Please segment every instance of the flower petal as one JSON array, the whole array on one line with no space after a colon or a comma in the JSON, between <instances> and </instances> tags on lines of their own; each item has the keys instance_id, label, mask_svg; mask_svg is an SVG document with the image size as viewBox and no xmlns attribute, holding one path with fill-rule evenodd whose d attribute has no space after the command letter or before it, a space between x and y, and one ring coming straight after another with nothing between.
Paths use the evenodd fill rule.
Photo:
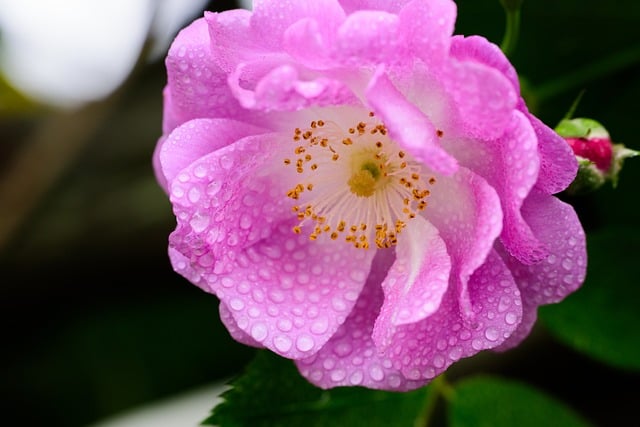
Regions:
<instances>
[{"instance_id":1,"label":"flower petal","mask_svg":"<svg viewBox=\"0 0 640 427\"><path fill-rule=\"evenodd\" d=\"M264 346L254 339L248 334L238 327L237 323L233 316L232 312L224 302L220 302L219 309L220 317L222 322L227 329L232 338L241 343L253 347L260 348L264 348Z\"/></svg>"},{"instance_id":2,"label":"flower petal","mask_svg":"<svg viewBox=\"0 0 640 427\"><path fill-rule=\"evenodd\" d=\"M407 100L403 94L399 92L386 75L383 69L379 69L366 90L367 100L385 124L391 137L409 151L417 159L423 162L435 171L448 175L456 171L458 165L455 159L446 152L439 144L436 130L430 120L420 110Z\"/></svg>"},{"instance_id":3,"label":"flower petal","mask_svg":"<svg viewBox=\"0 0 640 427\"><path fill-rule=\"evenodd\" d=\"M378 352L371 338L375 320L382 304L384 296L380 285L393 261L393 251L377 251L367 282L347 320L321 350L313 356L296 361L299 371L312 383L322 388L329 388L339 386L361 386L378 389L391 390L408 390L422 386L421 382L409 381L393 366L390 358L385 357Z\"/></svg>"},{"instance_id":4,"label":"flower petal","mask_svg":"<svg viewBox=\"0 0 640 427\"><path fill-rule=\"evenodd\" d=\"M449 53L449 49L456 18L456 4L449 0L414 0L405 5L399 14L402 40L408 41L407 47L411 53L427 64L439 66L443 63Z\"/></svg>"},{"instance_id":5,"label":"flower petal","mask_svg":"<svg viewBox=\"0 0 640 427\"><path fill-rule=\"evenodd\" d=\"M298 69L291 65L279 65L263 60L247 63L241 63L235 71L229 77L229 83L235 96L245 108L269 111L295 111L312 106L320 106L344 104L352 104L354 97L349 88L339 80L325 77L318 77L310 74L307 80L300 76ZM255 89L244 88L247 80L255 82Z\"/></svg>"},{"instance_id":6,"label":"flower petal","mask_svg":"<svg viewBox=\"0 0 640 427\"><path fill-rule=\"evenodd\" d=\"M537 306L558 302L580 287L585 278L587 257L585 235L574 209L556 198L539 192L534 192L527 199L522 209L523 215L535 235L548 249L549 255L538 263L531 265L526 265L502 251L502 255L511 270L522 293L522 297L525 304L527 322L523 322L514 336L505 344L507 348L518 344L528 333L535 321Z\"/></svg>"},{"instance_id":7,"label":"flower petal","mask_svg":"<svg viewBox=\"0 0 640 427\"><path fill-rule=\"evenodd\" d=\"M254 115L242 108L233 96L227 85L227 76L214 62L210 54L211 43L206 20L202 18L195 21L178 34L169 51L166 61L168 82L166 91L165 100L171 101L165 105L163 128L165 134L186 121L196 118L211 117L227 117L237 119L251 119Z\"/></svg>"},{"instance_id":8,"label":"flower petal","mask_svg":"<svg viewBox=\"0 0 640 427\"><path fill-rule=\"evenodd\" d=\"M253 134L260 133L264 130L248 124L229 119L195 119L173 130L167 137L160 141L157 147L160 172L167 182L173 181L180 172L189 165L200 158L219 149L231 144L244 137Z\"/></svg>"},{"instance_id":9,"label":"flower petal","mask_svg":"<svg viewBox=\"0 0 640 427\"><path fill-rule=\"evenodd\" d=\"M200 158L179 172L175 179L170 182L170 197L177 220L177 227L170 237L170 246L189 258L191 266L202 274L219 274L233 267L235 255L243 249L269 236L274 226L284 219L290 217L290 200L286 197L287 185L292 181L285 168L281 167L283 157L282 134L262 134L244 138Z\"/></svg>"},{"instance_id":10,"label":"flower petal","mask_svg":"<svg viewBox=\"0 0 640 427\"><path fill-rule=\"evenodd\" d=\"M431 316L418 323L405 325L399 328L393 343L387 350L386 354L391 355L395 366L409 379L427 381L442 373L449 365L462 358L471 356L482 350L496 347L512 334L522 317L520 293L508 269L496 253L492 251L483 265L474 272L469 281L469 291L474 313L473 320L469 320L460 311L455 289L450 288L445 295L438 311Z\"/></svg>"},{"instance_id":11,"label":"flower petal","mask_svg":"<svg viewBox=\"0 0 640 427\"><path fill-rule=\"evenodd\" d=\"M544 245L537 239L522 215L521 210L522 204L537 180L539 168L539 160L537 148L537 139L530 123L526 117L520 112L515 112L512 126L505 135L493 144L493 149L496 154L493 159L498 162L491 174L492 182L500 195L505 215L505 223L501 239L508 251L523 263L532 264L544 258L548 253Z\"/></svg>"},{"instance_id":12,"label":"flower petal","mask_svg":"<svg viewBox=\"0 0 640 427\"><path fill-rule=\"evenodd\" d=\"M373 338L378 348L384 348L394 333L396 326L419 321L434 313L438 308L443 295L448 287L451 262L444 241L439 237L437 229L422 217L418 216L412 220L398 237L398 244L396 248L396 260L389 270L386 277L382 283L385 298L373 331Z\"/></svg>"},{"instance_id":13,"label":"flower petal","mask_svg":"<svg viewBox=\"0 0 640 427\"><path fill-rule=\"evenodd\" d=\"M382 11L362 10L350 14L339 28L336 43L336 56L345 64L368 64L395 63L406 56L407 44L403 39L400 29L400 18L396 15Z\"/></svg>"},{"instance_id":14,"label":"flower petal","mask_svg":"<svg viewBox=\"0 0 640 427\"><path fill-rule=\"evenodd\" d=\"M469 279L475 270L484 263L502 229L502 220L503 216L498 196L495 191L482 177L467 169L462 167L452 177L438 177L432 189L425 215L438 230L441 238L445 241L452 264L451 281L453 288L457 289L461 312L467 317L473 316L468 286Z\"/></svg>"},{"instance_id":15,"label":"flower petal","mask_svg":"<svg viewBox=\"0 0 640 427\"><path fill-rule=\"evenodd\" d=\"M358 10L380 10L392 13L397 13L411 0L339 0L340 3L348 13L351 13Z\"/></svg>"},{"instance_id":16,"label":"flower petal","mask_svg":"<svg viewBox=\"0 0 640 427\"><path fill-rule=\"evenodd\" d=\"M501 238L509 252L523 262L531 264L541 260L546 254L546 249L535 237L520 212L524 200L535 185L538 175L540 161L537 146L537 139L531 124L525 115L518 111L513 111L511 123L504 134L498 139L487 142L459 139L445 142L447 148L461 163L486 179L496 190L500 199L504 216L504 225Z\"/></svg>"},{"instance_id":17,"label":"flower petal","mask_svg":"<svg viewBox=\"0 0 640 427\"><path fill-rule=\"evenodd\" d=\"M233 267L226 273L209 277L209 287L229 308L238 328L255 341L277 353L288 358L297 359L310 356L319 350L345 320L355 303L367 277L375 251L358 250L347 244L337 244L333 241L310 241L308 237L294 234L290 224L284 223L268 237L237 255Z\"/></svg>"},{"instance_id":18,"label":"flower petal","mask_svg":"<svg viewBox=\"0 0 640 427\"><path fill-rule=\"evenodd\" d=\"M520 88L518 76L515 69L498 46L490 42L485 38L481 36L475 36L465 37L458 35L452 38L451 43L451 55L460 60L471 60L482 63L499 71L510 81L516 94L520 94Z\"/></svg>"},{"instance_id":19,"label":"flower petal","mask_svg":"<svg viewBox=\"0 0 640 427\"><path fill-rule=\"evenodd\" d=\"M538 149L540 157L540 173L536 184L536 188L548 194L555 194L567 188L575 178L578 170L578 162L568 143L554 131L533 115L527 114L532 124L538 139Z\"/></svg>"},{"instance_id":20,"label":"flower petal","mask_svg":"<svg viewBox=\"0 0 640 427\"><path fill-rule=\"evenodd\" d=\"M253 0L253 16L251 20L252 30L257 38L263 40L264 44L275 50L281 50L284 33L289 26L302 19L322 17L324 26L330 32L338 26L344 18L344 11L337 0L320 0L308 1L286 0Z\"/></svg>"},{"instance_id":21,"label":"flower petal","mask_svg":"<svg viewBox=\"0 0 640 427\"><path fill-rule=\"evenodd\" d=\"M378 257L374 263L374 269L352 313L331 340L314 356L296 362L301 374L313 383L323 388L358 385L370 388L390 390L408 390L420 387L442 372L452 363L464 357L468 357L484 349L494 348L513 332L521 318L521 304L519 292L509 271L496 253L492 252L485 263L473 275L470 281L470 291L472 296L476 321L468 323L459 311L455 290L450 288L445 295L438 311L431 316L419 322L400 326L391 346L382 353L376 348L371 337L375 315L382 303L383 296L378 285L390 261L382 264L384 270L375 274Z\"/></svg>"},{"instance_id":22,"label":"flower petal","mask_svg":"<svg viewBox=\"0 0 640 427\"><path fill-rule=\"evenodd\" d=\"M516 92L507 77L499 71L480 62L468 60L457 60L452 57L445 75L444 83L447 91L456 103L458 111L458 119L464 131L473 137L488 140L499 138L506 130L511 120L512 113L516 106L518 99Z\"/></svg>"}]
</instances>

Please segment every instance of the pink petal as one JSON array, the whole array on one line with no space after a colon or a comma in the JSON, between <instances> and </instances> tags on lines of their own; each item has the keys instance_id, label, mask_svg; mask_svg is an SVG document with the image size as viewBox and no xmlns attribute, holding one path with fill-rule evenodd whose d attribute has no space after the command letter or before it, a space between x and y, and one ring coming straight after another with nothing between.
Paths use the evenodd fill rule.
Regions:
<instances>
[{"instance_id":1,"label":"pink petal","mask_svg":"<svg viewBox=\"0 0 640 427\"><path fill-rule=\"evenodd\" d=\"M493 141L485 143L471 140L457 139L445 142L449 151L453 152L460 163L482 176L496 189L500 199L504 216L504 224L501 239L511 254L526 263L535 263L547 255L544 246L535 237L520 212L523 202L536 183L540 163L535 132L526 116L518 111L513 111L511 123L503 136Z\"/></svg>"},{"instance_id":2,"label":"pink petal","mask_svg":"<svg viewBox=\"0 0 640 427\"><path fill-rule=\"evenodd\" d=\"M576 176L578 168L577 160L568 143L554 131L533 115L527 114L533 126L538 140L538 149L540 157L540 171L536 188L548 194L554 194L566 189Z\"/></svg>"},{"instance_id":3,"label":"pink petal","mask_svg":"<svg viewBox=\"0 0 640 427\"><path fill-rule=\"evenodd\" d=\"M252 12L242 9L237 9L218 13L205 12L205 19L208 25L208 29L211 42L210 46L212 59L218 67L226 73L231 73L240 62L244 62L256 55L266 56L272 53L263 46L260 39L256 39L252 34L250 24Z\"/></svg>"},{"instance_id":4,"label":"pink petal","mask_svg":"<svg viewBox=\"0 0 640 427\"><path fill-rule=\"evenodd\" d=\"M168 183L161 168L160 157L160 151L166 140L167 136L161 136L156 144L152 157L152 165L154 172L155 177L158 183L163 190L168 194Z\"/></svg>"},{"instance_id":5,"label":"pink petal","mask_svg":"<svg viewBox=\"0 0 640 427\"><path fill-rule=\"evenodd\" d=\"M480 176L465 168L460 168L457 173L450 177L438 177L432 188L425 214L428 220L436 227L447 246L447 250L452 261L451 284L457 291L461 312L469 318L473 315L468 287L469 280L474 271L484 263L502 229L502 220L503 216L498 196L493 188Z\"/></svg>"},{"instance_id":6,"label":"pink petal","mask_svg":"<svg viewBox=\"0 0 640 427\"><path fill-rule=\"evenodd\" d=\"M526 335L535 321L535 312L539 305L555 303L560 301L580 287L585 278L587 260L585 235L579 220L572 207L551 196L534 191L527 199L522 209L523 215L536 237L545 245L549 252L548 256L536 264L526 265L503 252L503 257L510 268L521 291L525 307L532 311L525 317L530 321L521 325L519 331L505 346L509 347L518 344Z\"/></svg>"},{"instance_id":7,"label":"pink petal","mask_svg":"<svg viewBox=\"0 0 640 427\"><path fill-rule=\"evenodd\" d=\"M533 126L538 140L538 150L540 158L540 173L536 184L537 188L549 194L553 194L563 190L573 181L577 172L577 161L567 143L551 129L534 116L528 113L524 102L520 99L518 108L525 113ZM474 60L499 70L509 79L516 93L520 92L518 76L514 68L498 47L481 36L474 36L468 37L456 36L452 38L451 53L455 58L466 60Z\"/></svg>"},{"instance_id":8,"label":"pink petal","mask_svg":"<svg viewBox=\"0 0 640 427\"><path fill-rule=\"evenodd\" d=\"M412 155L435 171L449 175L457 170L457 161L441 147L436 134L436 130L430 120L414 105L406 99L404 95L397 90L382 69L378 69L366 91L367 100L386 126L392 139L393 139L413 154Z\"/></svg>"},{"instance_id":9,"label":"pink petal","mask_svg":"<svg viewBox=\"0 0 640 427\"><path fill-rule=\"evenodd\" d=\"M504 228L501 237L502 241L509 252L523 263L530 264L537 262L545 257L548 253L544 245L537 239L522 215L521 210L522 204L537 180L539 167L539 160L535 133L528 119L521 112L515 112L512 126L505 135L492 145L495 153L494 160L498 162L491 175L493 183L501 197L505 218Z\"/></svg>"},{"instance_id":10,"label":"pink petal","mask_svg":"<svg viewBox=\"0 0 640 427\"><path fill-rule=\"evenodd\" d=\"M168 82L165 99L170 101L165 107L163 128L164 133L168 133L174 128L187 121L195 118L214 117L227 117L237 119L253 120L253 115L242 108L233 96L226 83L227 75L213 61L210 52L211 41L209 35L207 24L203 18L195 21L180 32L174 41L169 51L166 61Z\"/></svg>"},{"instance_id":11,"label":"pink petal","mask_svg":"<svg viewBox=\"0 0 640 427\"><path fill-rule=\"evenodd\" d=\"M239 328L233 316L232 312L224 302L220 302L219 309L220 317L223 324L224 324L232 338L241 343L253 347L260 348L264 348L264 346L254 339L248 334Z\"/></svg>"},{"instance_id":12,"label":"pink petal","mask_svg":"<svg viewBox=\"0 0 640 427\"><path fill-rule=\"evenodd\" d=\"M319 387L328 388L339 386L361 386L378 389L391 390L408 390L421 386L422 382L408 381L398 370L393 367L391 359L378 353L371 337L375 321L383 301L384 296L380 285L393 261L393 252L389 250L379 250L375 258L367 282L347 320L321 350L313 356L296 361L298 368L303 376Z\"/></svg>"},{"instance_id":13,"label":"pink petal","mask_svg":"<svg viewBox=\"0 0 640 427\"><path fill-rule=\"evenodd\" d=\"M243 249L269 236L274 226L284 219L291 218L291 200L285 196L295 174L282 166L282 160L285 156L282 134L262 134L244 138L230 145L225 146L199 159L180 171L170 183L170 197L177 220L177 227L170 237L170 246L189 258L190 264L202 274L221 273L233 265L234 256ZM208 137L215 138L215 132Z\"/></svg>"},{"instance_id":14,"label":"pink petal","mask_svg":"<svg viewBox=\"0 0 640 427\"><path fill-rule=\"evenodd\" d=\"M462 358L471 356L482 350L494 348L500 344L513 333L522 316L520 293L509 271L495 251L492 251L483 265L474 272L469 281L469 289L474 315L472 321L460 312L455 289L450 288L444 297L438 312L419 323L407 325L399 328L395 342L387 349L387 354L393 355L394 366L399 367L405 376L410 379L426 381L443 372L449 365Z\"/></svg>"},{"instance_id":15,"label":"pink petal","mask_svg":"<svg viewBox=\"0 0 640 427\"><path fill-rule=\"evenodd\" d=\"M349 245L328 240L310 241L308 237L294 234L291 229L291 224L282 224L266 239L238 254L229 272L208 276L210 289L228 306L238 328L258 343L287 358L297 359L310 356L319 350L344 322L354 305L367 277L375 251L358 250Z\"/></svg>"},{"instance_id":16,"label":"pink petal","mask_svg":"<svg viewBox=\"0 0 640 427\"><path fill-rule=\"evenodd\" d=\"M408 49L412 55L421 59L427 64L438 66L442 64L448 55L456 17L456 5L450 0L433 0L429 1L419 0L414 0L405 5L399 14L402 39L408 42Z\"/></svg>"},{"instance_id":17,"label":"pink petal","mask_svg":"<svg viewBox=\"0 0 640 427\"><path fill-rule=\"evenodd\" d=\"M309 76L309 79L303 79L296 68L290 65L279 65L272 69L272 65L262 60L251 63L242 63L229 78L229 83L234 94L245 108L269 111L295 111L312 106L319 106L349 104L353 103L354 97L348 87L342 82L336 79ZM259 75L265 71L253 90L243 88L242 82L246 77Z\"/></svg>"},{"instance_id":18,"label":"pink petal","mask_svg":"<svg viewBox=\"0 0 640 427\"><path fill-rule=\"evenodd\" d=\"M238 121L227 119L195 119L177 128L159 142L156 148L160 168L159 172L169 183L175 179L179 172L198 159L206 155L231 144L245 136L264 132L260 128Z\"/></svg>"},{"instance_id":19,"label":"pink petal","mask_svg":"<svg viewBox=\"0 0 640 427\"><path fill-rule=\"evenodd\" d=\"M357 11L348 16L339 29L336 44L336 56L345 63L356 65L388 63L394 63L406 57L407 42L403 38L400 29L400 18L396 15L381 11L365 10L367 11Z\"/></svg>"},{"instance_id":20,"label":"pink petal","mask_svg":"<svg viewBox=\"0 0 640 427\"><path fill-rule=\"evenodd\" d=\"M490 42L485 38L480 36L475 36L465 37L459 35L452 37L451 44L451 56L460 60L476 61L500 71L511 83L516 94L520 94L520 88L518 76L515 69L497 45Z\"/></svg>"},{"instance_id":21,"label":"pink petal","mask_svg":"<svg viewBox=\"0 0 640 427\"><path fill-rule=\"evenodd\" d=\"M377 350L371 337L375 314L381 305L383 296L377 286L384 271L376 274L378 280L370 280L365 287L353 311L345 323L325 346L314 356L297 362L300 372L313 383L323 388L358 385L370 388L393 390L408 390L420 387L442 372L450 365L461 358L471 356L482 350L498 346L513 332L522 316L519 292L507 268L498 256L493 251L485 263L471 277L470 288L475 316L473 322L468 322L459 312L455 290L450 288L445 295L438 311L431 316L417 323L400 326L391 345L384 353Z\"/></svg>"},{"instance_id":22,"label":"pink petal","mask_svg":"<svg viewBox=\"0 0 640 427\"><path fill-rule=\"evenodd\" d=\"M411 0L339 0L340 3L349 14L359 10L379 10L394 13L398 12Z\"/></svg>"},{"instance_id":23,"label":"pink petal","mask_svg":"<svg viewBox=\"0 0 640 427\"><path fill-rule=\"evenodd\" d=\"M286 0L254 0L253 5L253 15L251 19L252 30L257 38L263 40L264 44L275 50L281 50L283 35L287 28L299 20L307 18L322 19L323 25L330 32L337 27L344 18L344 12L337 0L320 0L308 1Z\"/></svg>"},{"instance_id":24,"label":"pink petal","mask_svg":"<svg viewBox=\"0 0 640 427\"><path fill-rule=\"evenodd\" d=\"M377 347L381 349L388 345L395 331L396 326L419 321L434 313L438 308L443 295L448 287L451 262L444 242L438 234L438 230L422 217L415 217L398 237L398 244L396 248L396 260L389 270L387 275L382 284L385 296L384 302L374 328L373 337Z\"/></svg>"},{"instance_id":25,"label":"pink petal","mask_svg":"<svg viewBox=\"0 0 640 427\"><path fill-rule=\"evenodd\" d=\"M284 34L283 46L285 51L300 64L315 70L321 70L329 68L335 65L333 60L330 59L330 54L334 44L335 34L328 33L327 28L319 23L317 19L310 18L306 18L298 21L289 27Z\"/></svg>"},{"instance_id":26,"label":"pink petal","mask_svg":"<svg viewBox=\"0 0 640 427\"><path fill-rule=\"evenodd\" d=\"M506 130L511 121L512 113L516 106L518 99L517 94L508 78L499 71L479 62L468 60L457 60L451 57L445 76L445 87L457 106L458 112L458 119L464 131L473 137L486 140L499 138Z\"/></svg>"}]
</instances>

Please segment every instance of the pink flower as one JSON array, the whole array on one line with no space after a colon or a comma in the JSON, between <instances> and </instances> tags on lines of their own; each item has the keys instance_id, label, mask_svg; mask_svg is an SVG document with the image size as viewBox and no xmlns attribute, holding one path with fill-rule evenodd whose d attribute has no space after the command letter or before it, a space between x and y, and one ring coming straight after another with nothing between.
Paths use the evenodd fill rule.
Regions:
<instances>
[{"instance_id":1,"label":"pink flower","mask_svg":"<svg viewBox=\"0 0 640 427\"><path fill-rule=\"evenodd\" d=\"M158 180L169 195L178 224L170 237L169 252L174 269L195 284L220 298L220 315L234 339L294 359L302 375L321 387L352 385L403 391L424 385L455 361L487 349L507 349L521 342L531 330L538 305L557 302L580 286L585 276L585 235L573 209L551 195L570 185L578 165L566 141L529 113L520 95L516 72L495 45L480 37L452 36L456 13L455 3L447 0L380 1L376 0L255 0L253 12L241 10L207 14L179 33L167 57L168 84L165 90L164 134L154 156Z\"/></svg>"}]
</instances>

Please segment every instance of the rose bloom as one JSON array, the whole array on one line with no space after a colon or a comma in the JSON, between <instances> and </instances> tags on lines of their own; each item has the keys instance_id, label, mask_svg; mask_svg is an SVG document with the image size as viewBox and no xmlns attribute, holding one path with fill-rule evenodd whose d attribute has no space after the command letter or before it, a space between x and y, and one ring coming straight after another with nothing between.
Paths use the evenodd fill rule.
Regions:
<instances>
[{"instance_id":1,"label":"rose bloom","mask_svg":"<svg viewBox=\"0 0 640 427\"><path fill-rule=\"evenodd\" d=\"M169 238L169 255L175 271L220 299L220 317L235 340L294 359L303 377L323 388L350 385L389 390L408 390L424 385L456 361L487 349L504 350L521 342L532 328L538 306L559 301L582 284L586 269L585 234L572 207L551 196L570 185L578 166L567 142L529 113L520 95L517 74L499 49L482 37L452 36L456 14L456 4L447 0L255 0L254 9L205 14L177 35L167 58L168 83L165 90L163 132L153 159L157 176L172 203L178 226Z\"/></svg>"}]
</instances>

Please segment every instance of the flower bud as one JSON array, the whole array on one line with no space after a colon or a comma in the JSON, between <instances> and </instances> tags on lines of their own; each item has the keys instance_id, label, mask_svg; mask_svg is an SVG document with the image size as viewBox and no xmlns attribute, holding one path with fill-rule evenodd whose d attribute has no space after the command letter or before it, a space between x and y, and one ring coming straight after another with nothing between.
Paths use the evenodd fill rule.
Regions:
<instances>
[{"instance_id":1,"label":"flower bud","mask_svg":"<svg viewBox=\"0 0 640 427\"><path fill-rule=\"evenodd\" d=\"M567 190L571 194L586 193L599 189L606 181L611 181L613 188L617 185L618 175L622 167L624 159L638 155L638 152L627 148L621 144L613 144L609 134L605 127L595 120L586 118L563 119L555 129L558 134L564 138L571 147L579 162L579 169L576 178Z\"/></svg>"}]
</instances>

